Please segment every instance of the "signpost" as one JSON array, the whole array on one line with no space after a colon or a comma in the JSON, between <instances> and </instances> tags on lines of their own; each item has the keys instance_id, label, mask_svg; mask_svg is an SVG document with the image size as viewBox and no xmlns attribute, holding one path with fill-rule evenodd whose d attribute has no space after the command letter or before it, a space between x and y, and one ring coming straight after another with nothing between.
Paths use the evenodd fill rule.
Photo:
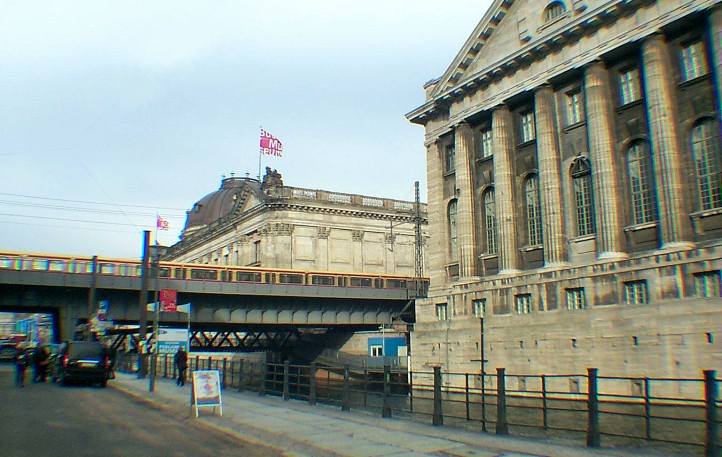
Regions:
<instances>
[{"instance_id":1,"label":"signpost","mask_svg":"<svg viewBox=\"0 0 722 457\"><path fill-rule=\"evenodd\" d=\"M192 404L195 408L195 417L197 418L199 414L198 410L202 407L210 407L214 408L219 407L221 417L222 415L222 405L219 370L198 370L192 372L192 387L193 399Z\"/></svg>"},{"instance_id":2,"label":"signpost","mask_svg":"<svg viewBox=\"0 0 722 457\"><path fill-rule=\"evenodd\" d=\"M188 339L188 332L185 328L181 329L171 328L160 328L158 332L157 349L158 354L175 354L179 347L184 347L188 351L187 345Z\"/></svg>"},{"instance_id":3,"label":"signpost","mask_svg":"<svg viewBox=\"0 0 722 457\"><path fill-rule=\"evenodd\" d=\"M160 289L160 296L161 312L176 312L176 307L177 291L172 289Z\"/></svg>"}]
</instances>

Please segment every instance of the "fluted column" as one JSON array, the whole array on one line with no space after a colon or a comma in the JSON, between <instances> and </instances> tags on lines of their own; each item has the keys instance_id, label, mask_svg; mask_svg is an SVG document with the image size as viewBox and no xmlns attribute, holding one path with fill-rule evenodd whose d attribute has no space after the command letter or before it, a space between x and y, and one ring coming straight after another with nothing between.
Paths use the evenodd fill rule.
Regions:
<instances>
[{"instance_id":1,"label":"fluted column","mask_svg":"<svg viewBox=\"0 0 722 457\"><path fill-rule=\"evenodd\" d=\"M473 195L474 197L471 165L473 161L473 137L471 129L468 123L462 122L455 129L456 174L457 202L457 240L459 252L459 273L462 278L477 275L477 261L475 251L474 208Z\"/></svg>"},{"instance_id":2,"label":"fluted column","mask_svg":"<svg viewBox=\"0 0 722 457\"><path fill-rule=\"evenodd\" d=\"M539 167L539 180L541 188L541 211L543 222L543 236L544 258L546 265L560 264L566 261L566 238L563 221L561 187L561 161L559 148L555 133L554 122L553 91L549 85L543 85L535 92L535 107L537 156Z\"/></svg>"},{"instance_id":3,"label":"fluted column","mask_svg":"<svg viewBox=\"0 0 722 457\"><path fill-rule=\"evenodd\" d=\"M494 182L497 224L499 235L499 266L500 274L517 272L519 266L517 244L517 220L515 208L514 189L514 170L512 158L514 149L513 124L511 114L507 105L502 105L494 109L492 116L492 122L494 157Z\"/></svg>"},{"instance_id":4,"label":"fluted column","mask_svg":"<svg viewBox=\"0 0 722 457\"><path fill-rule=\"evenodd\" d=\"M713 71L717 100L716 106L719 120L722 124L722 4L718 4L711 9L708 19L709 32L710 36Z\"/></svg>"},{"instance_id":5,"label":"fluted column","mask_svg":"<svg viewBox=\"0 0 722 457\"><path fill-rule=\"evenodd\" d=\"M674 72L670 61L666 42L662 34L655 34L644 40L642 47L646 104L656 182L656 192L662 240L665 247L689 244L692 238L692 230L684 197L684 161L682 156L677 115L677 108L674 98L675 91L672 76Z\"/></svg>"},{"instance_id":6,"label":"fluted column","mask_svg":"<svg viewBox=\"0 0 722 457\"><path fill-rule=\"evenodd\" d=\"M434 235L430 237L426 257L426 262L430 279L430 288L439 288L444 286L446 282L446 273L445 273L447 233L445 217L446 212L443 206L443 169L438 142L433 142L427 146L427 187L428 209L428 231Z\"/></svg>"},{"instance_id":7,"label":"fluted column","mask_svg":"<svg viewBox=\"0 0 722 457\"><path fill-rule=\"evenodd\" d=\"M585 75L586 111L588 123L588 135L596 204L597 236L597 252L599 258L615 258L626 257L623 246L623 226L621 210L626 203L620 195L618 174L615 165L615 148L613 124L614 115L607 71L602 61L595 61L586 68Z\"/></svg>"}]
</instances>

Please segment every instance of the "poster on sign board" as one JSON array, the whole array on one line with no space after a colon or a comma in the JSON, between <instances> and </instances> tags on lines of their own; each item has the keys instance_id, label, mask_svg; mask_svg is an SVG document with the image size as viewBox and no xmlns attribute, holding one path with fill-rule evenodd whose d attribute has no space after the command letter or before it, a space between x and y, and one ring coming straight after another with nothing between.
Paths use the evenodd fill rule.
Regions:
<instances>
[{"instance_id":1,"label":"poster on sign board","mask_svg":"<svg viewBox=\"0 0 722 457\"><path fill-rule=\"evenodd\" d=\"M221 417L222 415L222 406L220 382L219 370L198 370L192 372L193 388L193 406L195 406L195 414L198 418L198 409L201 407L219 407Z\"/></svg>"}]
</instances>

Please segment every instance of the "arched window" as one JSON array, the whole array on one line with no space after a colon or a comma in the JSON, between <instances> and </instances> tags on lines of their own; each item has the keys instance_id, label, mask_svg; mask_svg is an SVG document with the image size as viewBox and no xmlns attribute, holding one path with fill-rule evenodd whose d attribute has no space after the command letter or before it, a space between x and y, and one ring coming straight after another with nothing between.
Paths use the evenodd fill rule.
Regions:
<instances>
[{"instance_id":1,"label":"arched window","mask_svg":"<svg viewBox=\"0 0 722 457\"><path fill-rule=\"evenodd\" d=\"M707 210L722 207L722 197L720 189L721 180L720 165L720 155L719 132L714 121L710 119L706 119L693 128L691 134L691 144L697 177L699 201L699 210Z\"/></svg>"},{"instance_id":2,"label":"arched window","mask_svg":"<svg viewBox=\"0 0 722 457\"><path fill-rule=\"evenodd\" d=\"M562 16L567 11L563 3L559 1L552 1L546 8L544 12L544 18L545 22L549 22L554 20Z\"/></svg>"},{"instance_id":3,"label":"arched window","mask_svg":"<svg viewBox=\"0 0 722 457\"><path fill-rule=\"evenodd\" d=\"M457 259L457 200L453 200L449 203L448 210L449 240L449 247L451 259L453 260Z\"/></svg>"},{"instance_id":4,"label":"arched window","mask_svg":"<svg viewBox=\"0 0 722 457\"><path fill-rule=\"evenodd\" d=\"M631 201L631 214L632 224L641 224L655 220L655 207L653 197L653 179L651 171L651 162L648 145L644 142L640 141L634 143L628 150L626 159L629 178Z\"/></svg>"},{"instance_id":5,"label":"arched window","mask_svg":"<svg viewBox=\"0 0 722 457\"><path fill-rule=\"evenodd\" d=\"M497 239L497 228L495 206L495 200L494 189L489 189L484 195L484 206L486 237L487 254L495 254L498 252Z\"/></svg>"},{"instance_id":6,"label":"arched window","mask_svg":"<svg viewBox=\"0 0 722 457\"><path fill-rule=\"evenodd\" d=\"M595 233L595 226L593 212L591 165L587 159L583 157L579 157L573 163L571 169L571 175L573 182L574 197L576 213L577 232L577 236L591 235Z\"/></svg>"},{"instance_id":7,"label":"arched window","mask_svg":"<svg viewBox=\"0 0 722 457\"><path fill-rule=\"evenodd\" d=\"M539 196L538 177L534 175L527 179L525 185L525 197L527 222L528 244L530 246L542 244L542 222L540 208Z\"/></svg>"}]
</instances>

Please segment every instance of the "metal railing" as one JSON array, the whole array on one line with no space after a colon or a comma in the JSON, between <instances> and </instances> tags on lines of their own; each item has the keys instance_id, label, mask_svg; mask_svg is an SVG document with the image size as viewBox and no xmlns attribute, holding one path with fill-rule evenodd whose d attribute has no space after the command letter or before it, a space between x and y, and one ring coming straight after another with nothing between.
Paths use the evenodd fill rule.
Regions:
<instances>
[{"instance_id":1,"label":"metal railing","mask_svg":"<svg viewBox=\"0 0 722 457\"><path fill-rule=\"evenodd\" d=\"M590 367L586 374L551 375L528 375L508 374L500 367L494 374L441 372L438 366L431 371L410 372L387 365L380 369L369 367L361 369L346 364L336 367L241 360L222 360L211 357L190 356L188 372L198 369L216 369L220 371L222 387L226 389L248 390L289 399L305 400L311 404L324 403L339 406L342 410L363 409L385 417L398 416L430 422L434 425L470 426L499 434L541 434L551 437L559 434L585 436L587 447L600 447L603 438L613 444L659 443L679 446L695 455L720 457L720 416L719 381L715 371L704 371L702 378L646 378L599 376L596 369ZM158 358L158 376L177 377L172 354ZM121 357L118 361L119 370L133 371L136 363L135 357Z\"/></svg>"}]
</instances>

